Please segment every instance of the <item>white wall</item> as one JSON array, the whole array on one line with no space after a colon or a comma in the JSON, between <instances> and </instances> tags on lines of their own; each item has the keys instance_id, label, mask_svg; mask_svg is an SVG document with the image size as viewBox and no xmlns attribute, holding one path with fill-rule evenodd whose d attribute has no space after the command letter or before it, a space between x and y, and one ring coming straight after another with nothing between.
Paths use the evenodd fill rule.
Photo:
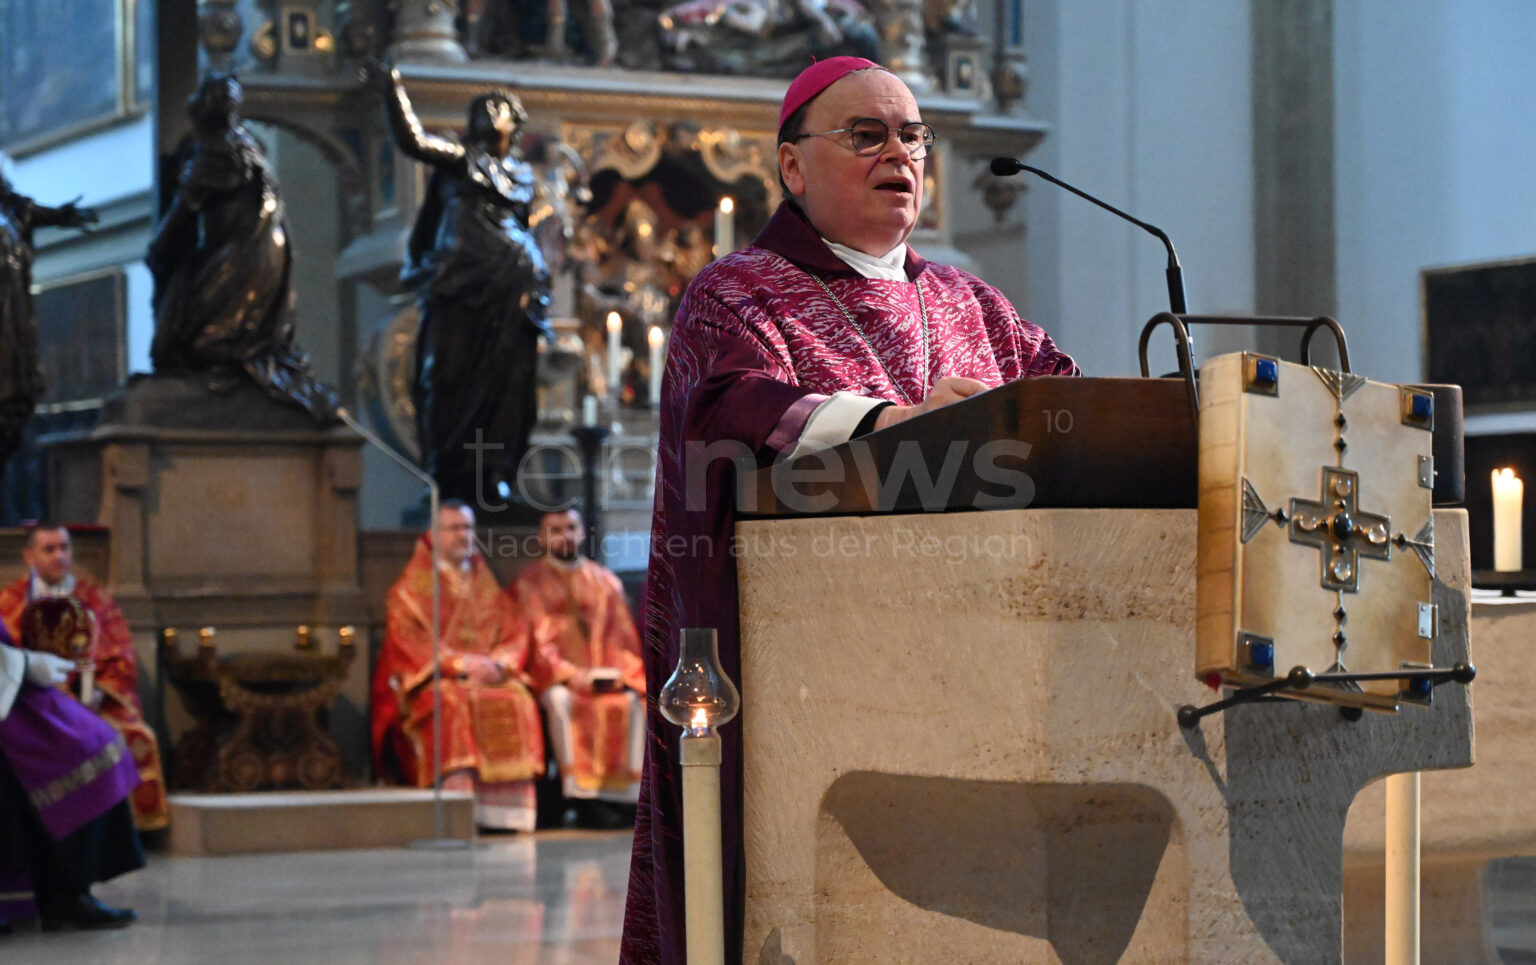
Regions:
<instances>
[{"instance_id":1,"label":"white wall","mask_svg":"<svg viewBox=\"0 0 1536 965\"><path fill-rule=\"evenodd\" d=\"M57 205L83 194L82 205L99 205L144 191L153 185L153 130L150 116L145 114L129 122L114 126L60 146L14 161L12 178L19 191L46 204Z\"/></svg>"},{"instance_id":2,"label":"white wall","mask_svg":"<svg viewBox=\"0 0 1536 965\"><path fill-rule=\"evenodd\" d=\"M141 260L124 266L127 288L126 294L127 358L128 374L153 372L151 353L155 324L152 302L154 287L153 278L149 270Z\"/></svg>"},{"instance_id":3,"label":"white wall","mask_svg":"<svg viewBox=\"0 0 1536 965\"><path fill-rule=\"evenodd\" d=\"M1189 310L1202 313L1248 313L1253 305L1252 143L1249 20L1247 4L1221 0L1077 0L1058 3L1026 3L1026 41L1030 74L1029 112L1054 128L1029 161L1168 232L1184 265ZM1158 240L1049 184L1031 180L1026 205L1030 288L1025 302L1029 318L1043 325L1093 375L1128 375L1137 373L1136 341L1143 323L1168 307L1164 270L1167 258ZM1165 347L1153 355L1154 373L1173 368L1173 352ZM1170 342L1166 329L1161 329L1155 345Z\"/></svg>"},{"instance_id":4,"label":"white wall","mask_svg":"<svg viewBox=\"0 0 1536 965\"><path fill-rule=\"evenodd\" d=\"M44 204L54 207L80 196L82 206L102 207L146 194L153 186L153 124L148 114L13 162L9 172L18 190ZM149 350L155 327L150 301L154 282L140 259L123 263L126 279L126 340L128 373L147 372L151 369ZM95 249L75 237L69 257L52 263L55 275L122 262L122 244L131 244L135 255L143 249L136 240L122 239ZM37 274L45 278L50 272L41 269Z\"/></svg>"},{"instance_id":5,"label":"white wall","mask_svg":"<svg viewBox=\"0 0 1536 965\"><path fill-rule=\"evenodd\" d=\"M1335 36L1339 312L1359 371L1388 381L1423 377L1418 272L1425 267L1536 254L1536 101L1536 7L1527 0L1356 0L1336 5Z\"/></svg>"}]
</instances>

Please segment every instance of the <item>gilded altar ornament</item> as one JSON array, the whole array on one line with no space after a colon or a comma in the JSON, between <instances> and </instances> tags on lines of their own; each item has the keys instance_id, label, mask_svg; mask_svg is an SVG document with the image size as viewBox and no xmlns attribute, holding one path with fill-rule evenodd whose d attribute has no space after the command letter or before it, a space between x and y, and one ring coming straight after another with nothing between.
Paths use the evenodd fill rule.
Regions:
<instances>
[{"instance_id":1,"label":"gilded altar ornament","mask_svg":"<svg viewBox=\"0 0 1536 965\"><path fill-rule=\"evenodd\" d=\"M175 645L175 634L168 632L162 660L163 671L196 723L176 743L176 785L186 790L236 792L295 787L314 790L341 786L341 749L322 724L321 715L339 693L357 649L342 636L335 655L320 654L317 647L299 648L299 652L265 651L217 654L212 644L214 629L207 626L200 631L200 645L196 656L182 657Z\"/></svg>"},{"instance_id":2,"label":"gilded altar ornament","mask_svg":"<svg viewBox=\"0 0 1536 965\"><path fill-rule=\"evenodd\" d=\"M20 644L29 649L50 653L77 663L87 658L96 632L96 619L94 614L78 600L73 597L40 598L27 605L19 620Z\"/></svg>"},{"instance_id":3,"label":"gilded altar ornament","mask_svg":"<svg viewBox=\"0 0 1536 965\"><path fill-rule=\"evenodd\" d=\"M656 19L661 35L664 66L673 70L793 77L811 60L846 55L877 59L881 48L875 17L864 5L853 0L793 0L784 4L761 0L692 0L665 9Z\"/></svg>"},{"instance_id":4,"label":"gilded altar ornament","mask_svg":"<svg viewBox=\"0 0 1536 965\"><path fill-rule=\"evenodd\" d=\"M462 142L426 134L416 116L397 71L370 59L361 71L364 84L381 95L396 143L405 154L431 167L432 173L408 243L401 280L415 292L421 317L412 395L423 468L438 482L444 498L459 498L483 510L515 500L517 474L536 415L537 342L549 336L550 273L527 221L536 190L533 170L518 151L518 133L528 117L518 97L507 91L490 91L469 104L467 132Z\"/></svg>"},{"instance_id":5,"label":"gilded altar ornament","mask_svg":"<svg viewBox=\"0 0 1536 965\"><path fill-rule=\"evenodd\" d=\"M237 0L202 0L198 19L198 38L211 66L218 70L228 69L244 32L243 20L237 8Z\"/></svg>"},{"instance_id":6,"label":"gilded altar ornament","mask_svg":"<svg viewBox=\"0 0 1536 965\"><path fill-rule=\"evenodd\" d=\"M275 177L261 147L239 119L243 90L233 75L208 74L187 103L193 129L180 146L180 177L176 193L144 259L154 277L155 331L150 353L156 374L186 376L202 380L209 392L226 392L248 378L277 401L302 408L317 425L332 424L337 403L335 393L311 372L307 358L296 345L294 326L288 315L292 258L285 209Z\"/></svg>"},{"instance_id":7,"label":"gilded altar ornament","mask_svg":"<svg viewBox=\"0 0 1536 965\"><path fill-rule=\"evenodd\" d=\"M22 432L45 388L39 365L38 331L32 295L33 233L39 227L85 228L97 221L97 213L72 201L56 207L45 206L16 191L0 167L0 465L4 464L20 443Z\"/></svg>"}]
</instances>

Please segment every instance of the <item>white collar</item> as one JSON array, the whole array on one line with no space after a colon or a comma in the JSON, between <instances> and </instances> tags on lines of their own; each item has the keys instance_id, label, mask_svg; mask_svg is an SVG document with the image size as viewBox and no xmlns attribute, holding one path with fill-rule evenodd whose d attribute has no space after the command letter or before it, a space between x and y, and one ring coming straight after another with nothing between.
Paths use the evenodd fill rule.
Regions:
<instances>
[{"instance_id":1,"label":"white collar","mask_svg":"<svg viewBox=\"0 0 1536 965\"><path fill-rule=\"evenodd\" d=\"M906 281L905 263L907 251L907 243L901 243L883 256L874 256L838 243L821 238L831 251L863 277L878 279Z\"/></svg>"},{"instance_id":2,"label":"white collar","mask_svg":"<svg viewBox=\"0 0 1536 965\"><path fill-rule=\"evenodd\" d=\"M29 599L37 599L67 597L73 593L76 585L76 577L71 573L67 573L59 584L50 584L44 581L35 570L30 570Z\"/></svg>"}]
</instances>

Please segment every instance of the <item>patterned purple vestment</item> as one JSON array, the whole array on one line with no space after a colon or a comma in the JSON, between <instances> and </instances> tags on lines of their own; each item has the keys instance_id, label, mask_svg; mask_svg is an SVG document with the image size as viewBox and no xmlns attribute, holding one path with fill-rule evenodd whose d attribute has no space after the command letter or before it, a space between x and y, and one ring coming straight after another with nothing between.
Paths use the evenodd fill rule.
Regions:
<instances>
[{"instance_id":1,"label":"patterned purple vestment","mask_svg":"<svg viewBox=\"0 0 1536 965\"><path fill-rule=\"evenodd\" d=\"M693 280L678 310L663 379L656 493L643 625L649 734L634 844L621 962L684 962L679 729L659 716L654 701L676 664L679 628L716 627L722 665L740 683L736 562L733 555L735 466L728 458L712 459L689 480L687 451L715 443L743 443L760 466L792 448L816 403L839 390L901 404L921 402L937 379L962 375L994 386L1025 377L1081 374L1040 328L1020 318L1003 294L963 270L926 262L908 249L905 281L863 278L831 252L797 208L786 202L751 246L714 262ZM727 961L742 961L743 894L741 728L739 719L723 728L722 801ZM923 306L931 329L924 372ZM858 327L850 326L839 300Z\"/></svg>"},{"instance_id":2,"label":"patterned purple vestment","mask_svg":"<svg viewBox=\"0 0 1536 965\"><path fill-rule=\"evenodd\" d=\"M24 687L9 715L0 724L0 756L16 777L45 828L56 841L62 839L124 799L140 780L131 755L116 731L72 697L56 689Z\"/></svg>"},{"instance_id":3,"label":"patterned purple vestment","mask_svg":"<svg viewBox=\"0 0 1536 965\"><path fill-rule=\"evenodd\" d=\"M0 779L6 769L12 772L47 834L58 842L125 800L139 781L138 771L124 741L111 726L72 697L54 688L37 688L24 682L8 715L0 723ZM26 919L34 912L30 875L17 866L17 855L0 852L0 918ZM4 626L0 624L0 647L13 645Z\"/></svg>"}]
</instances>

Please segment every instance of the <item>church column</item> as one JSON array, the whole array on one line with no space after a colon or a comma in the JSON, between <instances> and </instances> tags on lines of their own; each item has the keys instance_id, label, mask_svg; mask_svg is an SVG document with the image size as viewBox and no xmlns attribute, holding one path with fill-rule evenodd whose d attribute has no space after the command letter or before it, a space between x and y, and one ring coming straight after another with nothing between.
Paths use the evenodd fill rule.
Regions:
<instances>
[{"instance_id":1,"label":"church column","mask_svg":"<svg viewBox=\"0 0 1536 965\"><path fill-rule=\"evenodd\" d=\"M176 168L178 147L190 128L185 105L199 83L198 42L201 23L197 0L156 0L155 21L155 98L154 127L158 162L155 187L155 218L162 216L174 197L179 173Z\"/></svg>"},{"instance_id":2,"label":"church column","mask_svg":"<svg viewBox=\"0 0 1536 965\"><path fill-rule=\"evenodd\" d=\"M460 63L468 60L468 56L460 42L454 22L457 11L456 5L444 3L437 0L405 0L394 7L392 37L389 49L392 60L416 60Z\"/></svg>"},{"instance_id":3,"label":"church column","mask_svg":"<svg viewBox=\"0 0 1536 965\"><path fill-rule=\"evenodd\" d=\"M1334 159L1333 0L1253 0L1251 5L1255 251L1255 310L1262 315L1333 315L1337 309ZM1265 347L1293 357L1296 347L1291 333L1260 338L1285 340ZM1332 361L1332 349L1323 349L1322 362ZM1318 346L1329 344L1330 339L1316 339Z\"/></svg>"}]
</instances>

